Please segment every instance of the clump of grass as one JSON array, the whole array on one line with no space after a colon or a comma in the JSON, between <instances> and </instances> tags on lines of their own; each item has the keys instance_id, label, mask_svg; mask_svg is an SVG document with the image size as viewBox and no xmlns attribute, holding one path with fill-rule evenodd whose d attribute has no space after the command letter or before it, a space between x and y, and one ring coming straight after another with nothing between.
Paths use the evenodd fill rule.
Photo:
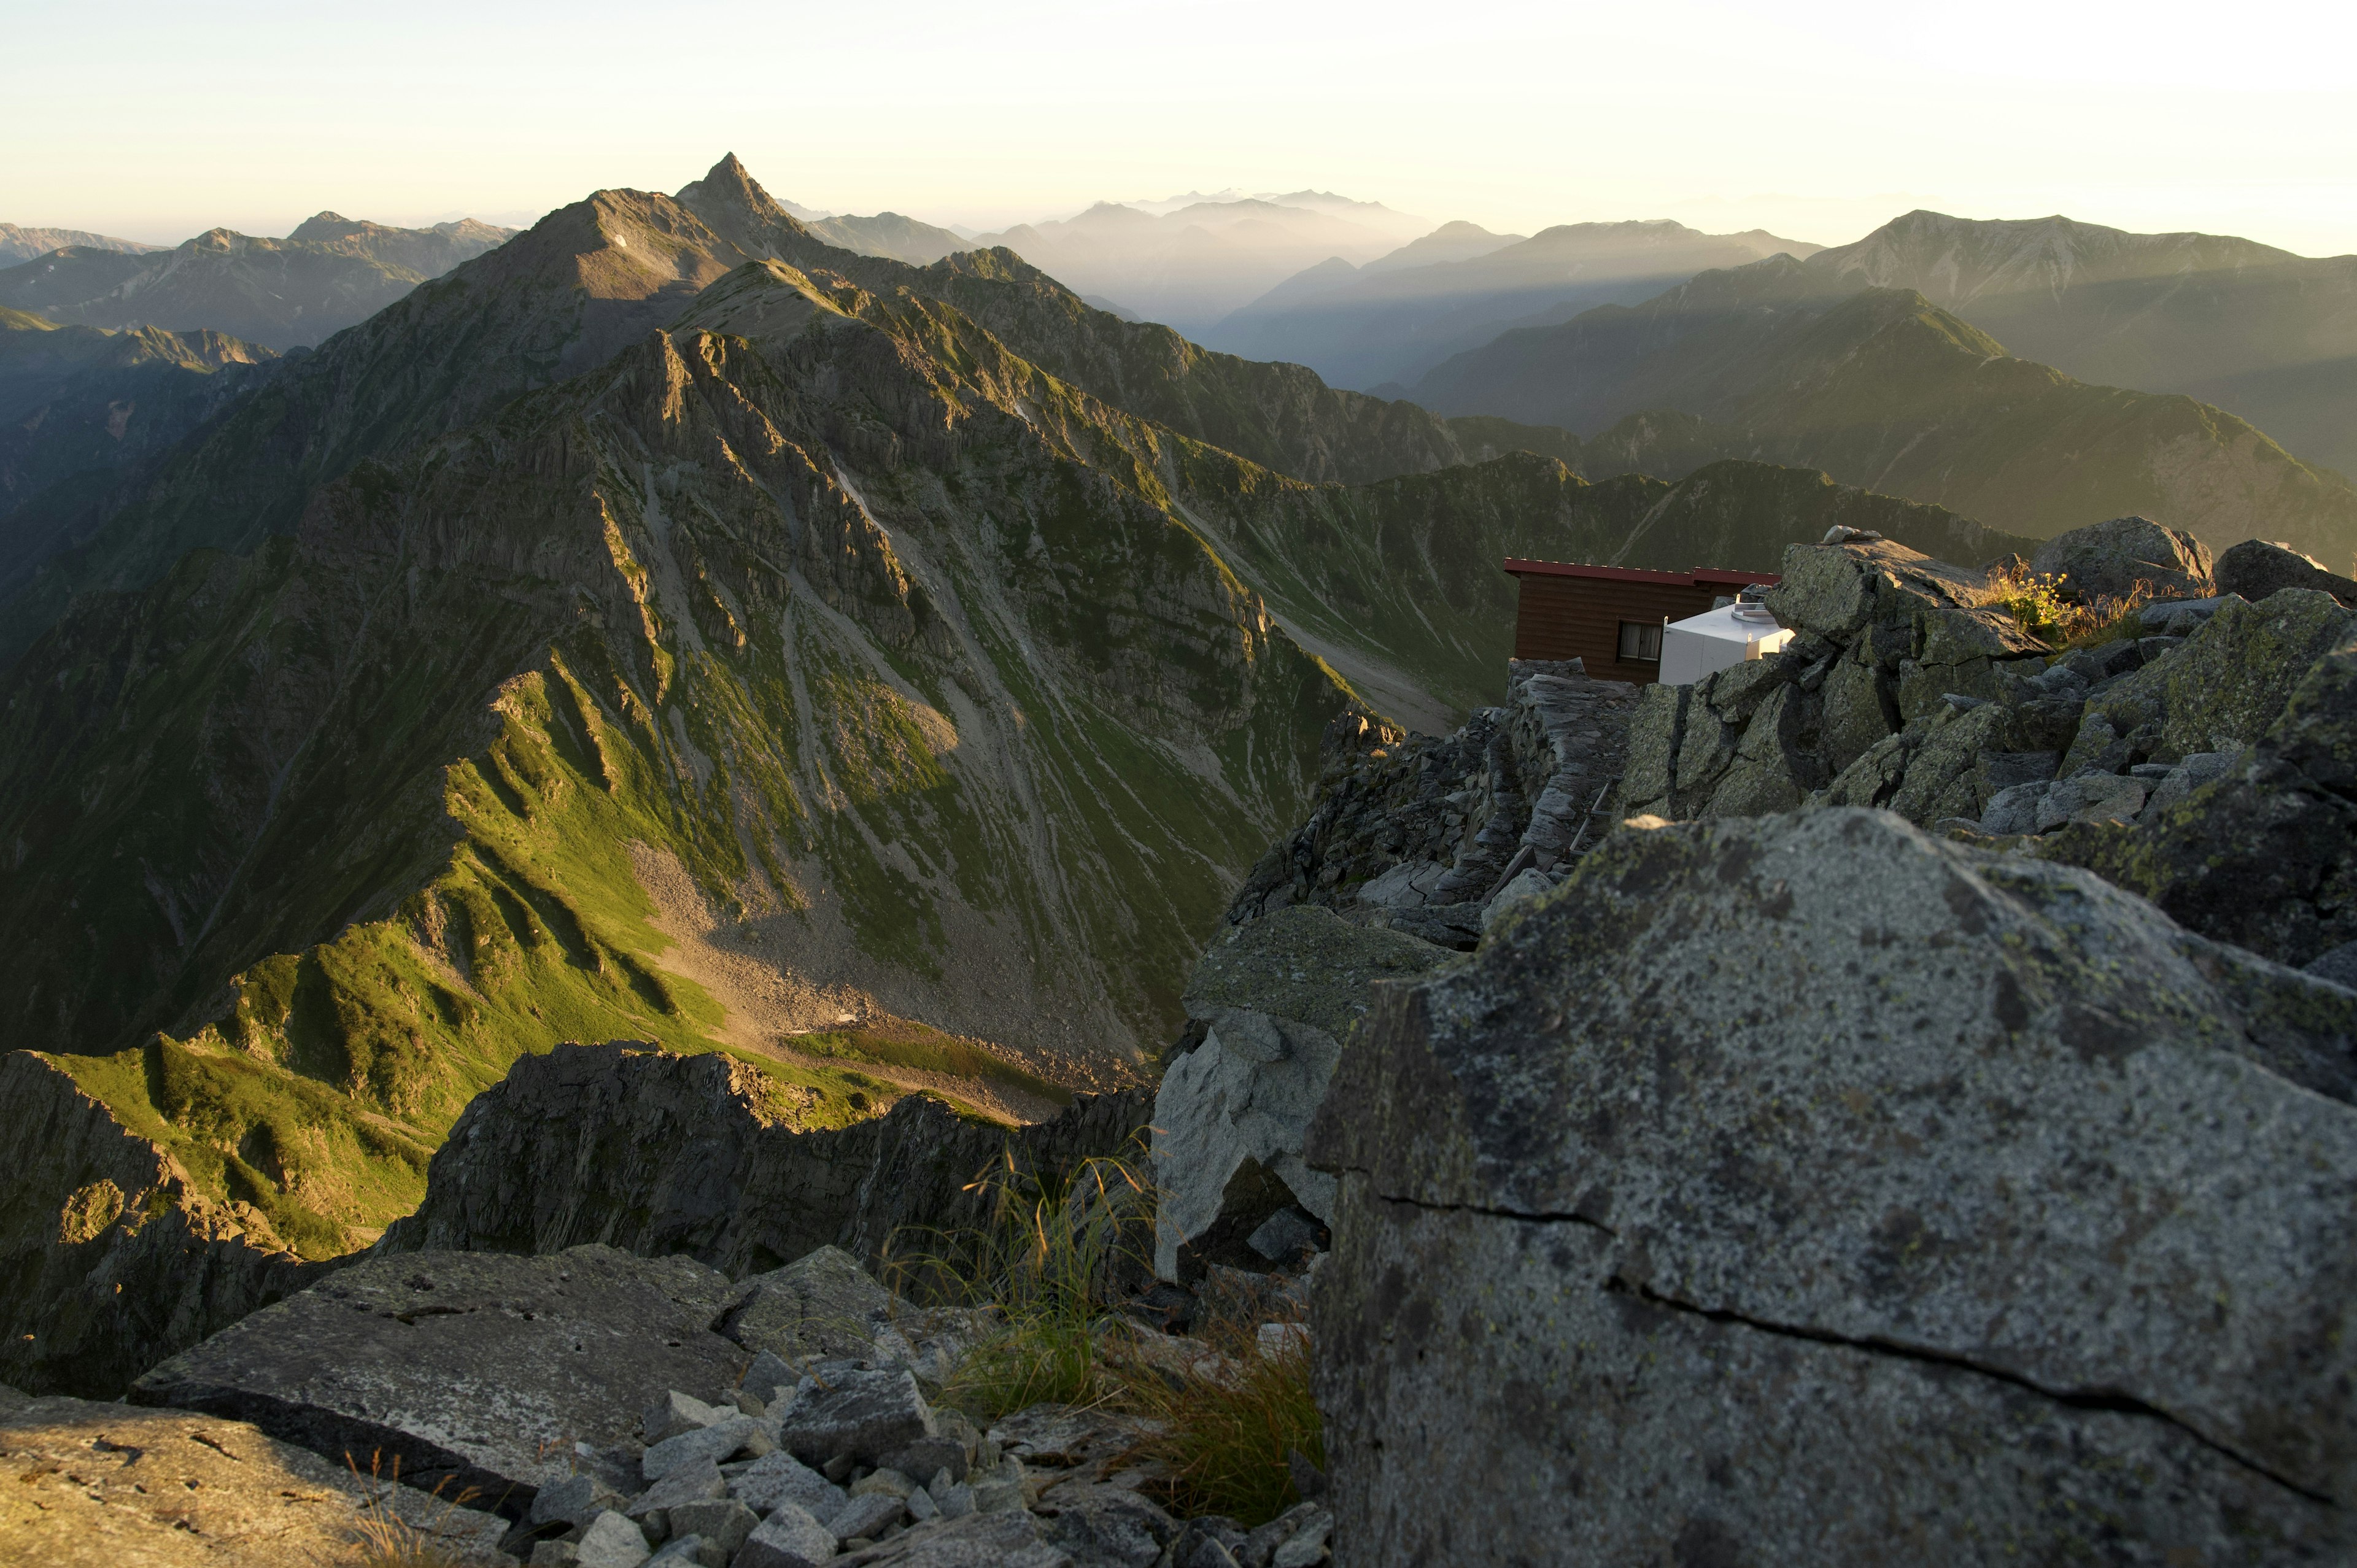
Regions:
<instances>
[{"instance_id":1,"label":"clump of grass","mask_svg":"<svg viewBox=\"0 0 2357 1568\"><path fill-rule=\"evenodd\" d=\"M369 1489L354 1524L359 1568L468 1568L468 1560L453 1551L433 1530L412 1523L394 1510L391 1502L399 1483L399 1459L394 1459L389 1477L380 1473L381 1454L372 1454L371 1469L363 1483ZM442 1519L471 1502L477 1494L470 1489L454 1499L443 1500L439 1485L432 1494L443 1508ZM349 1454L346 1461L356 1480L363 1480Z\"/></svg>"},{"instance_id":2,"label":"clump of grass","mask_svg":"<svg viewBox=\"0 0 2357 1568\"><path fill-rule=\"evenodd\" d=\"M1307 1334L1287 1335L1272 1353L1264 1353L1250 1325L1213 1325L1201 1337L1221 1355L1203 1358L1183 1371L1132 1372L1125 1380L1125 1403L1154 1421L1158 1430L1141 1443L1139 1456L1159 1462L1168 1472L1155 1487L1166 1507L1181 1518L1218 1513L1254 1528L1302 1500L1290 1460L1297 1452L1322 1472L1326 1465L1321 1420L1311 1387L1313 1350Z\"/></svg>"},{"instance_id":3,"label":"clump of grass","mask_svg":"<svg viewBox=\"0 0 2357 1568\"><path fill-rule=\"evenodd\" d=\"M998 1326L972 1350L944 1391L947 1402L985 1421L1043 1401L1082 1405L1103 1402L1118 1391L1105 1367L1105 1339L1115 1332L1125 1281L1139 1274L1153 1210L1152 1191L1134 1160L1112 1156L1091 1158L1060 1178L1049 1179L1017 1165L1009 1154L966 1187L988 1206L984 1222L969 1230L918 1232L923 1244L885 1265L900 1294L988 1309Z\"/></svg>"},{"instance_id":4,"label":"clump of grass","mask_svg":"<svg viewBox=\"0 0 2357 1568\"><path fill-rule=\"evenodd\" d=\"M2054 574L2039 574L2018 566L1995 568L1989 578L1995 604L2010 615L2022 628L2058 650L2093 646L2142 632L2137 615L2152 597L2150 586L2140 582L2125 596L2100 596L2083 601L2064 598L2061 578Z\"/></svg>"}]
</instances>

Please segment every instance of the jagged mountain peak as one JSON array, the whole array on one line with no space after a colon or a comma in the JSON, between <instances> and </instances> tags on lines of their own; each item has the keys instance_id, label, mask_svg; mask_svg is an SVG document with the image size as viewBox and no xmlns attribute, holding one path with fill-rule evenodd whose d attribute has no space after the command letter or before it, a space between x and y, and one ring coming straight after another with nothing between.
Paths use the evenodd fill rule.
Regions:
<instances>
[{"instance_id":1,"label":"jagged mountain peak","mask_svg":"<svg viewBox=\"0 0 2357 1568\"><path fill-rule=\"evenodd\" d=\"M712 229L751 256L775 256L795 241L811 239L810 231L762 187L733 152L725 155L702 178L680 188L675 199L683 207L699 215Z\"/></svg>"}]
</instances>

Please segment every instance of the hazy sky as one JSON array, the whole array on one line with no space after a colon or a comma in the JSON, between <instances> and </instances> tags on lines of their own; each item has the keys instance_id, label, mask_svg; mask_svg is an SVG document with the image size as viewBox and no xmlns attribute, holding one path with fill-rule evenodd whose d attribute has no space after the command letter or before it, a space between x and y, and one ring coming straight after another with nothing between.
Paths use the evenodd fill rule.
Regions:
<instances>
[{"instance_id":1,"label":"hazy sky","mask_svg":"<svg viewBox=\"0 0 2357 1568\"><path fill-rule=\"evenodd\" d=\"M471 212L515 223L606 185L675 189L733 148L773 192L813 206L989 226L1191 188L1330 189L1428 216L1523 231L1576 220L1660 217L1838 243L1918 205L1979 218L2066 214L2134 229L2233 231L2316 255L2357 251L2357 7L2289 5L1859 4L1334 4L1262 0L1153 5L1028 0L898 0L879 5L414 4L394 7L0 1L1 219L172 242L215 224L276 235L317 209L404 223Z\"/></svg>"}]
</instances>

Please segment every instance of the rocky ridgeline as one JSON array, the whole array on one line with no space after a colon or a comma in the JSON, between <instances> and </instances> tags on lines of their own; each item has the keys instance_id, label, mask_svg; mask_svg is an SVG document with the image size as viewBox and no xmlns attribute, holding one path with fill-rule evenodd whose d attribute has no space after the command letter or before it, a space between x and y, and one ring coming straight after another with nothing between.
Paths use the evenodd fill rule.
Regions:
<instances>
[{"instance_id":1,"label":"rocky ridgeline","mask_svg":"<svg viewBox=\"0 0 2357 1568\"><path fill-rule=\"evenodd\" d=\"M247 1319L141 1378L132 1401L246 1423L268 1437L355 1463L511 1521L496 1544L468 1530L479 1554L500 1552L532 1564L629 1568L650 1563L780 1568L835 1562L923 1568L1306 1568L1328 1561L1329 1514L1311 1501L1252 1531L1220 1518L1177 1521L1145 1493L1159 1471L1135 1454L1146 1424L1102 1411L1037 1405L983 1429L934 1398L990 1321L966 1309L918 1309L885 1290L845 1252L830 1247L739 1282L683 1255L640 1258L594 1243L533 1257L455 1252L373 1257ZM1141 1344L1185 1355L1168 1337L1138 1329Z\"/></svg>"},{"instance_id":2,"label":"rocky ridgeline","mask_svg":"<svg viewBox=\"0 0 2357 1568\"><path fill-rule=\"evenodd\" d=\"M1559 663L1512 660L1505 704L1476 711L1463 728L1445 737L1412 736L1348 715L1329 727L1318 801L1306 823L1273 846L1250 872L1226 914L1231 927L1295 904L1328 908L1352 923L1389 928L1446 947L1472 948L1494 898L1526 873L1516 897L1558 883L1604 825L1599 810L1620 770L1636 687L1591 679L1577 660Z\"/></svg>"}]
</instances>

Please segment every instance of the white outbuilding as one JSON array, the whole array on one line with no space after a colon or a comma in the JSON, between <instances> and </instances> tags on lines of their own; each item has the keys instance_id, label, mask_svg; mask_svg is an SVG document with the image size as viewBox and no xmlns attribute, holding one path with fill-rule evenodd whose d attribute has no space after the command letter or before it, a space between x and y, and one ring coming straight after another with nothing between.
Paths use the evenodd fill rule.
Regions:
<instances>
[{"instance_id":1,"label":"white outbuilding","mask_svg":"<svg viewBox=\"0 0 2357 1568\"><path fill-rule=\"evenodd\" d=\"M1764 605L1747 598L1666 624L1662 633L1659 680L1664 683L1691 683L1722 669L1781 650L1795 634L1781 627Z\"/></svg>"}]
</instances>

